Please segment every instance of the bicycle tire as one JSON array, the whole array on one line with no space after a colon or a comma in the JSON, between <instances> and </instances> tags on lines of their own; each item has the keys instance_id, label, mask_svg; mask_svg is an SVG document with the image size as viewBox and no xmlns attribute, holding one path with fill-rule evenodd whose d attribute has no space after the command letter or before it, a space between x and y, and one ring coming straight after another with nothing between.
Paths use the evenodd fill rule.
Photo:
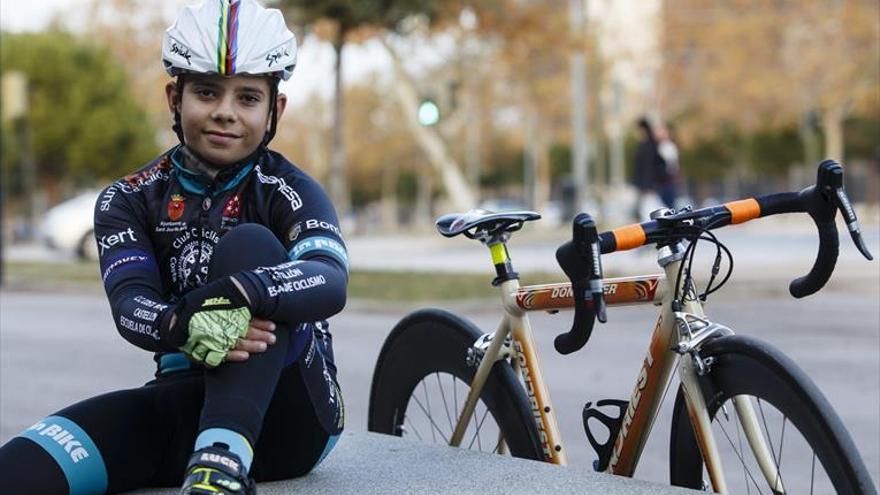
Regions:
<instances>
[{"instance_id":1,"label":"bicycle tire","mask_svg":"<svg viewBox=\"0 0 880 495\"><path fill-rule=\"evenodd\" d=\"M793 361L771 345L757 339L743 336L727 336L718 338L706 344L700 352L700 357L714 357L710 372L699 378L709 414L713 421L724 403L736 395L747 395L769 404L784 416L781 431L784 439L786 420L791 422L814 453L812 460L814 471L817 458L835 491L840 494L877 494L866 467L848 432L828 401L814 383ZM670 480L673 485L700 489L704 487L703 464L685 403L683 392L680 387L673 412L670 446ZM771 451L778 447L781 464L791 458L782 459L782 439L773 447L773 438L768 433ZM744 483L761 481L767 483L759 471L751 480L745 479ZM794 476L797 483L805 476Z\"/></svg>"},{"instance_id":2,"label":"bicycle tire","mask_svg":"<svg viewBox=\"0 0 880 495\"><path fill-rule=\"evenodd\" d=\"M417 385L433 373L449 373L467 385L467 392L476 368L466 364L467 351L483 333L469 321L447 311L436 309L423 309L410 314L397 324L387 338L377 360L371 387L368 417L368 431L402 436L407 407ZM543 455L531 410L523 388L509 363L502 360L494 364L480 397L501 431L511 454L516 457L540 460Z\"/></svg>"}]
</instances>

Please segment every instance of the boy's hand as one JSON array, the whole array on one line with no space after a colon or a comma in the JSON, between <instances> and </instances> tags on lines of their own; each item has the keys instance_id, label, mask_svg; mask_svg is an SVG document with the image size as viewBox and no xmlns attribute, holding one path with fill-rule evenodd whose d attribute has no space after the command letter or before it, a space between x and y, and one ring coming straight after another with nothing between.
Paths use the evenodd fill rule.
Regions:
<instances>
[{"instance_id":1,"label":"boy's hand","mask_svg":"<svg viewBox=\"0 0 880 495\"><path fill-rule=\"evenodd\" d=\"M230 350L226 357L226 362L240 362L245 361L253 354L265 352L268 348L268 346L274 344L277 339L273 333L276 327L274 323L268 320L257 318L252 318L249 325L248 332L244 337L240 338L234 348Z\"/></svg>"},{"instance_id":2,"label":"boy's hand","mask_svg":"<svg viewBox=\"0 0 880 495\"><path fill-rule=\"evenodd\" d=\"M171 322L166 341L178 347L193 359L210 367L218 366L225 360L229 351L233 349L241 338L246 338L249 332L251 316L246 295L233 277L228 276L193 290L184 295L175 311L176 320Z\"/></svg>"}]
</instances>

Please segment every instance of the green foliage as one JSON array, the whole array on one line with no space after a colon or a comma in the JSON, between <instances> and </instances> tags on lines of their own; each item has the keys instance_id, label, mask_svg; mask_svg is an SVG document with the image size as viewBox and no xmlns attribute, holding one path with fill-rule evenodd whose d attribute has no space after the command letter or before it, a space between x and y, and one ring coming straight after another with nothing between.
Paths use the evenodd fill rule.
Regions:
<instances>
[{"instance_id":1,"label":"green foliage","mask_svg":"<svg viewBox=\"0 0 880 495\"><path fill-rule=\"evenodd\" d=\"M500 138L496 138L493 143L488 161L488 167L484 168L481 175L480 182L483 187L500 187L518 184L521 184L523 179L524 161L523 150L520 146L511 144Z\"/></svg>"},{"instance_id":2,"label":"green foliage","mask_svg":"<svg viewBox=\"0 0 880 495\"><path fill-rule=\"evenodd\" d=\"M68 180L78 183L118 177L150 159L158 152L154 132L143 110L131 96L128 79L124 70L107 49L98 47L64 32L50 31L39 33L17 34L3 33L2 53L3 71L21 71L26 75L29 87L29 112L28 121L32 134L33 156L40 174L53 180ZM19 153L14 145L16 141L10 124L3 123L3 168L8 169L19 160Z\"/></svg>"},{"instance_id":3,"label":"green foliage","mask_svg":"<svg viewBox=\"0 0 880 495\"><path fill-rule=\"evenodd\" d=\"M876 160L880 159L880 118L876 117L872 118L853 118L846 121L844 125L845 142L845 146L847 161L854 159L861 159Z\"/></svg>"},{"instance_id":4,"label":"green foliage","mask_svg":"<svg viewBox=\"0 0 880 495\"><path fill-rule=\"evenodd\" d=\"M794 163L802 163L804 159L803 145L795 127L790 126L777 129L762 129L749 136L750 144L750 156L749 163L753 170L768 175L780 175L789 169Z\"/></svg>"},{"instance_id":5,"label":"green foliage","mask_svg":"<svg viewBox=\"0 0 880 495\"><path fill-rule=\"evenodd\" d=\"M741 142L740 135L732 131L728 130L720 133L715 138L704 138L700 139L690 146L685 147L680 150L680 160L685 178L696 180L714 180L722 178L725 170L734 165Z\"/></svg>"},{"instance_id":6,"label":"green foliage","mask_svg":"<svg viewBox=\"0 0 880 495\"><path fill-rule=\"evenodd\" d=\"M549 151L549 157L551 173L551 177L556 178L563 177L571 173L572 157L572 150L570 144L562 142L552 144Z\"/></svg>"}]
</instances>

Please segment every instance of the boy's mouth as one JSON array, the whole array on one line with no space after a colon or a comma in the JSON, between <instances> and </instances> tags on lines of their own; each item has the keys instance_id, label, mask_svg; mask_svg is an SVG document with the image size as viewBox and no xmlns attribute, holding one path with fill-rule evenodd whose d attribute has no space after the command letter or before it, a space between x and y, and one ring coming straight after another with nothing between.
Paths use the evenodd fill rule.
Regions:
<instances>
[{"instance_id":1,"label":"boy's mouth","mask_svg":"<svg viewBox=\"0 0 880 495\"><path fill-rule=\"evenodd\" d=\"M211 131L209 130L204 133L207 139L211 144L218 145L227 145L236 139L237 139L241 136L233 133L218 131Z\"/></svg>"}]
</instances>

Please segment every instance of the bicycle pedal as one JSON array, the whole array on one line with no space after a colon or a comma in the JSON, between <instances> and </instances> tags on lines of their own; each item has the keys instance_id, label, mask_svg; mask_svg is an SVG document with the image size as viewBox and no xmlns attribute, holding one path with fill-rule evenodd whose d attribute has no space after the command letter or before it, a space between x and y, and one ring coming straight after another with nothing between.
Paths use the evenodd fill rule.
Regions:
<instances>
[{"instance_id":1,"label":"bicycle pedal","mask_svg":"<svg viewBox=\"0 0 880 495\"><path fill-rule=\"evenodd\" d=\"M615 441L619 432L629 401L614 399L604 399L596 402L594 407L590 401L585 404L582 415L585 432L589 442L599 457L593 464L594 470L602 472L607 468ZM608 430L608 436L605 442L599 442L592 430L589 421L594 418L599 421ZM597 408L606 407L617 407L617 415L609 415Z\"/></svg>"}]
</instances>

